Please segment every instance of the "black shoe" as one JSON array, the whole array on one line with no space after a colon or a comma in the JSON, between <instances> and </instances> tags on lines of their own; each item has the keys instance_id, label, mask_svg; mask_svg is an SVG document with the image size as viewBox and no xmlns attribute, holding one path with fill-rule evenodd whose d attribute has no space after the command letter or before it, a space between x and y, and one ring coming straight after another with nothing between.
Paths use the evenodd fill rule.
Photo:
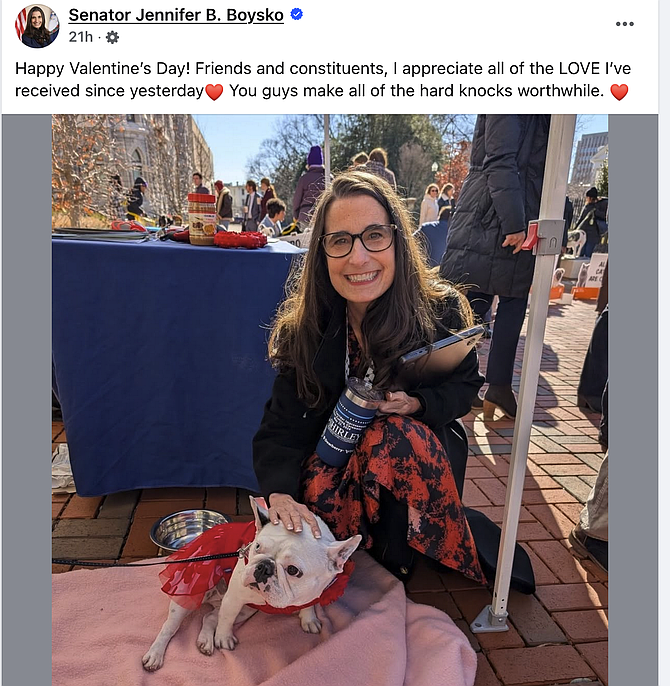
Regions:
<instances>
[{"instance_id":1,"label":"black shoe","mask_svg":"<svg viewBox=\"0 0 670 686\"><path fill-rule=\"evenodd\" d=\"M408 514L407 505L398 501L387 489L380 487L380 498L379 521L371 525L373 545L369 552L373 558L404 583L408 582L414 569L419 554L409 544L407 540L408 522Z\"/></svg>"},{"instance_id":2,"label":"black shoe","mask_svg":"<svg viewBox=\"0 0 670 686\"><path fill-rule=\"evenodd\" d=\"M505 386L489 385L483 401L484 413L484 421L493 421L495 408L498 407L509 419L515 419L517 410L517 402L513 392L511 386Z\"/></svg>"},{"instance_id":3,"label":"black shoe","mask_svg":"<svg viewBox=\"0 0 670 686\"><path fill-rule=\"evenodd\" d=\"M577 525L569 534L568 539L573 548L581 555L587 557L602 570L606 573L608 572L608 542L593 538L589 536Z\"/></svg>"},{"instance_id":4,"label":"black shoe","mask_svg":"<svg viewBox=\"0 0 670 686\"><path fill-rule=\"evenodd\" d=\"M372 548L368 550L369 554L388 571L406 585L411 578L419 555L420 554L405 543L392 544L381 545L376 540Z\"/></svg>"},{"instance_id":5,"label":"black shoe","mask_svg":"<svg viewBox=\"0 0 670 686\"><path fill-rule=\"evenodd\" d=\"M586 396L578 395L577 406L581 408L585 408L598 413L602 413L602 404L600 399L595 397L590 397Z\"/></svg>"}]
</instances>

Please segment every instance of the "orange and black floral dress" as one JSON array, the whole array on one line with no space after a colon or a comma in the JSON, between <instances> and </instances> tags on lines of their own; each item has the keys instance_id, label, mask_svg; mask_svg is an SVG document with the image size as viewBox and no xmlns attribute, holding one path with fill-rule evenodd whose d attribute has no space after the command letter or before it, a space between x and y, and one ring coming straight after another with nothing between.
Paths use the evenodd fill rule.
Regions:
<instances>
[{"instance_id":1,"label":"orange and black floral dress","mask_svg":"<svg viewBox=\"0 0 670 686\"><path fill-rule=\"evenodd\" d=\"M303 463L302 501L325 521L339 540L359 533L363 536L362 548L370 549L373 545L375 524L379 521L380 505L380 487L387 489L396 501L407 507L407 541L410 547L447 566L479 582L486 583L479 563L474 541L463 510L446 452L435 433L418 419L399 415L379 415L366 429L347 464L341 467L332 467L322 462L315 453ZM354 335L349 331L350 368L356 369L360 360L360 348Z\"/></svg>"}]
</instances>

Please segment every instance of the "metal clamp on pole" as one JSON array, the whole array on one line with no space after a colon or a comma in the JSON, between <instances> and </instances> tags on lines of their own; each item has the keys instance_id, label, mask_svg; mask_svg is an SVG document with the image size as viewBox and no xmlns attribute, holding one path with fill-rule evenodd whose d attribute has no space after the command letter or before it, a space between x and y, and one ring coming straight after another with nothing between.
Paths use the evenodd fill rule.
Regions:
<instances>
[{"instance_id":1,"label":"metal clamp on pole","mask_svg":"<svg viewBox=\"0 0 670 686\"><path fill-rule=\"evenodd\" d=\"M553 219L531 220L528 225L527 237L522 246L522 250L528 250L532 249L534 255L558 255L561 251L563 232L565 223L563 219L557 220Z\"/></svg>"}]
</instances>

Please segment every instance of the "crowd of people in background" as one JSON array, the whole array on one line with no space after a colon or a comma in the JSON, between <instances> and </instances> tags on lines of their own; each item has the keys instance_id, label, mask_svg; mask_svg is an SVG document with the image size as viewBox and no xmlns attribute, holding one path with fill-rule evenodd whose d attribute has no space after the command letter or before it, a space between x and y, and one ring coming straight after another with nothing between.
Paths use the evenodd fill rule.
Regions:
<instances>
[{"instance_id":1,"label":"crowd of people in background","mask_svg":"<svg viewBox=\"0 0 670 686\"><path fill-rule=\"evenodd\" d=\"M277 237L283 233L307 230L311 225L312 217L317 201L327 187L323 148L314 144L307 153L305 170L298 180L291 202L280 200L269 177L261 177L259 185L253 178L246 181L240 217L236 217L242 231L260 231L269 236ZM416 208L418 229L415 233L420 234L430 266L438 266L446 248L449 229L455 214L457 201L454 184L449 182L440 186L433 182L426 187L423 198ZM563 241L563 253L571 251L566 247L570 230L584 232L586 241L579 256L589 258L607 231L607 197L600 197L594 186L586 192L585 204L578 218L573 222L572 202L566 196L565 229ZM131 189L124 194L120 175L116 174L110 177L109 205L111 218L141 221L148 216L142 207L148 184L140 175L136 178ZM398 188L395 174L388 166L388 154L382 147L376 147L368 153L362 150L351 158L350 170L365 171L383 179L397 192ZM216 199L216 223L220 230L228 230L236 220L233 205L233 192L220 180L215 180L213 192ZM195 170L192 175L193 193L210 195L208 187L203 184L203 175ZM182 225L181 215L159 217L159 226ZM480 314L485 322L490 320L490 309ZM508 410L513 410L515 406L506 403ZM474 304L475 310L483 309Z\"/></svg>"},{"instance_id":2,"label":"crowd of people in background","mask_svg":"<svg viewBox=\"0 0 670 686\"><path fill-rule=\"evenodd\" d=\"M231 223L240 222L242 231L260 231L269 236L279 236L282 232L303 231L310 227L314 210L319 198L326 188L326 173L323 150L320 145L313 145L306 156L305 170L298 180L290 203L279 199L270 178L262 177L259 184L253 179L247 179L241 210L241 218L236 217L233 206L233 192L220 180L216 180L213 185L216 207L216 223L220 230L229 230ZM122 219L139 221L148 220L149 216L142 207L149 186L143 177L137 176L129 192L124 192L120 174L110 175L109 202L109 215L111 220ZM446 236L446 226L455 208L454 185L447 182L440 191L436 184L430 184L420 208L419 225L438 221ZM397 192L398 188L395 174L388 166L388 154L382 147L376 147L369 153L361 151L352 157L351 170L365 171L383 179ZM203 182L203 175L199 170L192 173L192 193L210 195L210 190ZM181 215L166 215L158 216L158 226L181 226L183 220ZM447 211L440 216L440 210L446 207ZM330 173L329 181L334 180Z\"/></svg>"}]
</instances>

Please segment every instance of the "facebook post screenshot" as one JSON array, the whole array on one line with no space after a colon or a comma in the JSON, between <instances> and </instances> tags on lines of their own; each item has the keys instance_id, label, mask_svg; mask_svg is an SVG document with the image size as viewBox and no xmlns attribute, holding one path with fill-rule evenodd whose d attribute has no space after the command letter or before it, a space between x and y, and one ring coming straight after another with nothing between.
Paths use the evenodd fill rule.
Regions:
<instances>
[{"instance_id":1,"label":"facebook post screenshot","mask_svg":"<svg viewBox=\"0 0 670 686\"><path fill-rule=\"evenodd\" d=\"M80 2L52 5L2 2L2 546L3 684L262 686L438 686L653 686L670 682L662 651L663 541L658 497L669 471L658 460L665 376L659 356L659 269L670 246L659 237L659 4L653 0L630 4L491 2L464 5L296 2L292 6ZM48 520L48 448L51 452L52 519ZM612 511L609 507L609 447L613 450Z\"/></svg>"}]
</instances>

